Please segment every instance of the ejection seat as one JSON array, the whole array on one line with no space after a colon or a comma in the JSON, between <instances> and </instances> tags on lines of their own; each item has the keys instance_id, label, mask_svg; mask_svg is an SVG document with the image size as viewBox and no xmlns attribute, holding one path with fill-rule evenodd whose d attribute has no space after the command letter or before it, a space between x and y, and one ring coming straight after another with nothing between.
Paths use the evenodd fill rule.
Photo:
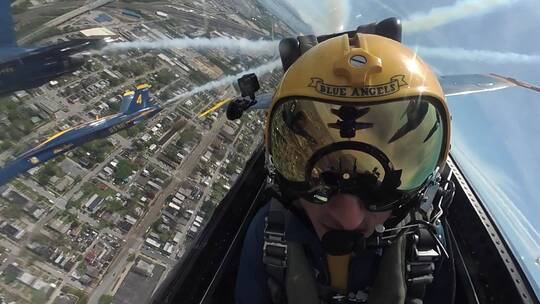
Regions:
<instances>
[{"instance_id":1,"label":"ejection seat","mask_svg":"<svg viewBox=\"0 0 540 304\"><path fill-rule=\"evenodd\" d=\"M152 303L203 303L207 304L234 303L234 293L241 248L247 228L256 212L270 199L266 187L266 175L264 149L261 145L255 152L247 163L243 173L229 192L216 209L203 232L194 240L191 248L176 266L154 294ZM493 222L478 202L463 177L457 178L454 174L451 179L456 185L456 195L447 216L450 227L447 242L452 254L450 259L444 260L438 268L437 278L434 283L428 286L424 303L461 303L465 304L486 303L519 303L523 302L538 303L531 299L524 301L523 294L532 294L528 282L518 279L524 277L513 258L500 254L509 248L501 241L502 237L494 227ZM333 37L344 34L352 36L357 32L380 35L401 42L401 25L398 19L390 18L377 23L360 26L354 31L318 36L311 35L282 39L279 48L284 72L304 53L316 44ZM455 174L460 171L451 158L449 162ZM492 241L498 236L497 242Z\"/></svg>"}]
</instances>

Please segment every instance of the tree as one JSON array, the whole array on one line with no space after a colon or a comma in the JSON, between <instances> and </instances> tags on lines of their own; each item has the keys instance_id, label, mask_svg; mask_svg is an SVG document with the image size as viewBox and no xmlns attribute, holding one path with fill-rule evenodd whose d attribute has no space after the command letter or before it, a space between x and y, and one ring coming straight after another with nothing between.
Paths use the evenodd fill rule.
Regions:
<instances>
[{"instance_id":1,"label":"tree","mask_svg":"<svg viewBox=\"0 0 540 304\"><path fill-rule=\"evenodd\" d=\"M58 175L59 171L57 167L52 163L46 163L39 172L37 177L38 181L41 185L47 185L49 182L50 178L56 175Z\"/></svg>"},{"instance_id":2,"label":"tree","mask_svg":"<svg viewBox=\"0 0 540 304\"><path fill-rule=\"evenodd\" d=\"M41 290L32 290L32 303L45 303L47 300L47 294L45 293Z\"/></svg>"},{"instance_id":3,"label":"tree","mask_svg":"<svg viewBox=\"0 0 540 304\"><path fill-rule=\"evenodd\" d=\"M99 299L99 304L111 304L113 299L113 297L114 296L110 295L105 294L107 295L102 295Z\"/></svg>"},{"instance_id":4,"label":"tree","mask_svg":"<svg viewBox=\"0 0 540 304\"><path fill-rule=\"evenodd\" d=\"M13 282L17 279L17 276L15 272L7 272L5 275L4 282L7 284L9 284Z\"/></svg>"},{"instance_id":5,"label":"tree","mask_svg":"<svg viewBox=\"0 0 540 304\"><path fill-rule=\"evenodd\" d=\"M124 209L124 207L121 203L121 202L115 199L111 200L112 201L107 202L105 209L111 212L117 212L123 209Z\"/></svg>"},{"instance_id":6,"label":"tree","mask_svg":"<svg viewBox=\"0 0 540 304\"><path fill-rule=\"evenodd\" d=\"M136 166L128 161L123 159L119 161L115 171L115 178L120 181L125 181L128 177L132 175L132 171L136 170Z\"/></svg>"},{"instance_id":7,"label":"tree","mask_svg":"<svg viewBox=\"0 0 540 304\"><path fill-rule=\"evenodd\" d=\"M156 81L165 85L166 85L172 82L175 78L174 74L168 70L164 69L162 70L160 70L157 74Z\"/></svg>"}]
</instances>

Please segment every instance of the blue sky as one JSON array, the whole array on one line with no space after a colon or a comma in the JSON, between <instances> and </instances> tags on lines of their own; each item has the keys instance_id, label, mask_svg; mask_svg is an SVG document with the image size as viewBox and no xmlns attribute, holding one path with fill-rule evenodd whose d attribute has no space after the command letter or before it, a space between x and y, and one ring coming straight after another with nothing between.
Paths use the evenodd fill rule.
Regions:
<instances>
[{"instance_id":1,"label":"blue sky","mask_svg":"<svg viewBox=\"0 0 540 304\"><path fill-rule=\"evenodd\" d=\"M452 97L448 99L453 119L452 155L456 158L485 204L512 248L516 257L524 268L537 295L540 295L540 262L535 262L540 256L540 235L536 227L540 227L539 185L540 175L540 127L538 122L540 114L540 94L526 89L514 88L506 90L467 96ZM404 43L414 49L414 46L460 48L470 50L486 50L503 53L510 52L536 56L528 62L504 62L487 57L480 61L463 60L457 56L451 60L423 57L440 74L485 73L493 72L540 85L540 41L540 7L537 0L501 0L429 1L425 0L405 1L401 0L327 1L320 8L307 0L283 0L295 6L312 9L303 15L322 16L334 7L339 7L334 11L343 16L343 10L347 9L351 12L339 20L349 21L344 29L353 29L358 25L396 16L404 20L414 19L420 13L427 13L435 7L449 7L466 4L475 8L468 11L462 10L452 15L453 21L430 29L429 22L426 28L410 33L404 25ZM320 24L315 27L320 30Z\"/></svg>"}]
</instances>

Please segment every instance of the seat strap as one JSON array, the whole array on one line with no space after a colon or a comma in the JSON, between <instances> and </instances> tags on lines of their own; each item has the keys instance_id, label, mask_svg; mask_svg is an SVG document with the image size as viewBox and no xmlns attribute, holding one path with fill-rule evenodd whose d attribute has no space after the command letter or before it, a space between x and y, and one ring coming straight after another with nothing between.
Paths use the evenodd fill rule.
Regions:
<instances>
[{"instance_id":1,"label":"seat strap","mask_svg":"<svg viewBox=\"0 0 540 304\"><path fill-rule=\"evenodd\" d=\"M270 277L277 282L284 282L286 270L288 265L287 255L288 247L285 237L286 226L290 213L280 202L273 198L270 200L270 208L265 219L263 253L263 262Z\"/></svg>"},{"instance_id":2,"label":"seat strap","mask_svg":"<svg viewBox=\"0 0 540 304\"><path fill-rule=\"evenodd\" d=\"M315 281L315 276L312 267L308 261L302 244L294 242L287 242L285 235L287 225L292 215L290 211L283 206L277 199L270 200L270 208L265 221L263 253L263 262L269 277L268 281L271 297L273 303L297 303L320 304L317 285Z\"/></svg>"},{"instance_id":3,"label":"seat strap","mask_svg":"<svg viewBox=\"0 0 540 304\"><path fill-rule=\"evenodd\" d=\"M434 240L431 234L426 227L420 227L415 233L408 237L407 242L406 267L407 297L406 303L422 304L427 285L431 284L434 280L435 262L441 259L441 253L438 249L437 244ZM422 215L417 212L414 216L419 219ZM442 238L442 236L438 234L437 237ZM438 233L442 230L437 228Z\"/></svg>"}]
</instances>

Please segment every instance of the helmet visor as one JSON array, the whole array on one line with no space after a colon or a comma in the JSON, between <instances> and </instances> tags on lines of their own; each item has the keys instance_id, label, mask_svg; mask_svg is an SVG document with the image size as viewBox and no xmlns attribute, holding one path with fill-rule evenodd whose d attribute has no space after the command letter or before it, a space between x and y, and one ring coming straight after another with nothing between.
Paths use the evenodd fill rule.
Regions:
<instances>
[{"instance_id":1,"label":"helmet visor","mask_svg":"<svg viewBox=\"0 0 540 304\"><path fill-rule=\"evenodd\" d=\"M270 118L269 151L276 170L289 184L292 189L307 195L311 202L324 203L333 191L358 194L372 211L383 208L386 210L404 195L414 192L421 187L436 168L440 159L444 153L447 133L444 112L437 107L437 102L430 97L423 96L369 104L354 105L350 103L321 101L305 98L288 98L277 103Z\"/></svg>"}]
</instances>

